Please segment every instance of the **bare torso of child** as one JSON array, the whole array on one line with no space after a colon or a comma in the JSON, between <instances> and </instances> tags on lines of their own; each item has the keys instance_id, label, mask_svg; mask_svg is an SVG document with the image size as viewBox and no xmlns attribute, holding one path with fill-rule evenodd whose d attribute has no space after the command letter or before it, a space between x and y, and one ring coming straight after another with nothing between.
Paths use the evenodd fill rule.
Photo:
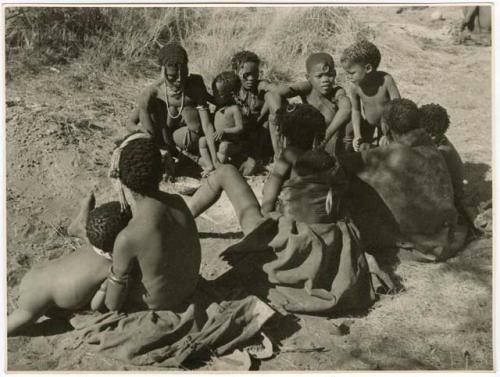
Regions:
<instances>
[{"instance_id":1,"label":"bare torso of child","mask_svg":"<svg viewBox=\"0 0 500 377\"><path fill-rule=\"evenodd\" d=\"M388 87L388 74L378 70L369 84L359 86L354 84L353 88L355 92L359 97L361 102L361 107L364 117L369 124L373 126L379 126L384 106L390 99Z\"/></svg>"},{"instance_id":2,"label":"bare torso of child","mask_svg":"<svg viewBox=\"0 0 500 377\"><path fill-rule=\"evenodd\" d=\"M226 106L217 110L215 114L214 122L214 126L216 131L221 131L229 129L235 127L235 119L234 112L240 110L236 104L231 106ZM239 142L240 136L239 134L229 134L225 133L222 140L237 143Z\"/></svg>"},{"instance_id":3,"label":"bare torso of child","mask_svg":"<svg viewBox=\"0 0 500 377\"><path fill-rule=\"evenodd\" d=\"M311 90L306 96L302 96L302 101L309 104L313 106L321 112L325 119L325 124L328 126L332 121L334 117L338 110L336 96L339 92L339 90L344 90L339 86L334 86L332 93L328 96L324 96L318 93L314 90Z\"/></svg>"},{"instance_id":4,"label":"bare torso of child","mask_svg":"<svg viewBox=\"0 0 500 377\"><path fill-rule=\"evenodd\" d=\"M53 307L74 310L81 308L88 304L102 282L106 279L112 262L97 254L88 244L72 253L33 268L23 279L20 286L20 292L19 307L34 312L40 312Z\"/></svg>"},{"instance_id":5,"label":"bare torso of child","mask_svg":"<svg viewBox=\"0 0 500 377\"><path fill-rule=\"evenodd\" d=\"M201 259L201 251L196 224L185 202L179 196L160 192L159 197L155 198L148 198L141 209L137 211L125 230L133 246L142 278L142 301L151 309L171 309L185 301L194 291L198 282ZM134 296L132 300L138 300Z\"/></svg>"}]
</instances>

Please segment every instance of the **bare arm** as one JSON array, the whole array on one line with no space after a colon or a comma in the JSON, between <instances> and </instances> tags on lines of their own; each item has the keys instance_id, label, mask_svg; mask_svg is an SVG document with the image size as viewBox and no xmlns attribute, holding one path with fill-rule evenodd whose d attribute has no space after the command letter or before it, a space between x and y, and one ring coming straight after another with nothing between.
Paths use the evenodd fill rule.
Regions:
<instances>
[{"instance_id":1,"label":"bare arm","mask_svg":"<svg viewBox=\"0 0 500 377\"><path fill-rule=\"evenodd\" d=\"M140 122L142 129L152 135L154 135L154 129L150 115L148 109L150 101L157 96L158 92L156 86L150 86L142 93L140 95L138 99L138 104L136 108L132 113L129 118L133 122ZM126 123L131 125L130 122Z\"/></svg>"},{"instance_id":2,"label":"bare arm","mask_svg":"<svg viewBox=\"0 0 500 377\"><path fill-rule=\"evenodd\" d=\"M351 116L354 135L353 146L357 150L358 141L361 137L361 103L359 95L357 92L355 87L351 86L349 93L349 97L352 107L352 111Z\"/></svg>"},{"instance_id":3,"label":"bare arm","mask_svg":"<svg viewBox=\"0 0 500 377\"><path fill-rule=\"evenodd\" d=\"M330 124L327 128L325 132L325 140L329 140L341 127L346 125L349 121L351 117L351 103L348 97L346 96L344 91L342 89L342 93L338 96L338 110L335 115Z\"/></svg>"},{"instance_id":4,"label":"bare arm","mask_svg":"<svg viewBox=\"0 0 500 377\"><path fill-rule=\"evenodd\" d=\"M387 89L389 94L390 100L396 99L400 99L401 97L398 89L394 80L391 75L386 75L386 81Z\"/></svg>"},{"instance_id":5,"label":"bare arm","mask_svg":"<svg viewBox=\"0 0 500 377\"><path fill-rule=\"evenodd\" d=\"M274 210L275 204L282 187L284 181L289 177L292 166L295 162L299 154L297 150L293 148L287 148L281 157L277 160L273 169L264 185L261 212L265 215Z\"/></svg>"},{"instance_id":6,"label":"bare arm","mask_svg":"<svg viewBox=\"0 0 500 377\"><path fill-rule=\"evenodd\" d=\"M122 233L117 236L114 246L112 270L107 279L107 287L105 297L105 306L112 311L119 310L122 306L128 291L128 274L135 256L131 251L130 245L127 241L127 237Z\"/></svg>"},{"instance_id":7,"label":"bare arm","mask_svg":"<svg viewBox=\"0 0 500 377\"><path fill-rule=\"evenodd\" d=\"M217 150L215 146L214 137L215 130L213 125L211 121L208 113L208 109L205 107L198 107L198 111L202 128L206 138L207 144L212 160L213 164L217 167L220 163L217 157Z\"/></svg>"}]
</instances>

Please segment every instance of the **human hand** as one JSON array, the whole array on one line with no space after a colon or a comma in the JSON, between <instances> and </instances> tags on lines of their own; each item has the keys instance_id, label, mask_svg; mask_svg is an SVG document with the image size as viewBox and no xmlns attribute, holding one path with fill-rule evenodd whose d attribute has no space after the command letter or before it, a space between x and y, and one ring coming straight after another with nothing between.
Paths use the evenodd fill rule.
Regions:
<instances>
[{"instance_id":1,"label":"human hand","mask_svg":"<svg viewBox=\"0 0 500 377\"><path fill-rule=\"evenodd\" d=\"M324 150L325 146L326 148L327 140L325 139L324 138L321 142L316 145L315 149L320 150Z\"/></svg>"},{"instance_id":2,"label":"human hand","mask_svg":"<svg viewBox=\"0 0 500 377\"><path fill-rule=\"evenodd\" d=\"M354 151L358 152L360 147L360 146L363 142L362 138L358 137L354 137L353 141L352 142L353 147Z\"/></svg>"},{"instance_id":3,"label":"human hand","mask_svg":"<svg viewBox=\"0 0 500 377\"><path fill-rule=\"evenodd\" d=\"M390 142L388 138L385 135L381 137L379 141L379 146L385 146L390 144Z\"/></svg>"},{"instance_id":4,"label":"human hand","mask_svg":"<svg viewBox=\"0 0 500 377\"><path fill-rule=\"evenodd\" d=\"M218 130L220 131L215 131L213 135L214 140L217 141L221 140L224 134L224 131L222 130Z\"/></svg>"}]
</instances>

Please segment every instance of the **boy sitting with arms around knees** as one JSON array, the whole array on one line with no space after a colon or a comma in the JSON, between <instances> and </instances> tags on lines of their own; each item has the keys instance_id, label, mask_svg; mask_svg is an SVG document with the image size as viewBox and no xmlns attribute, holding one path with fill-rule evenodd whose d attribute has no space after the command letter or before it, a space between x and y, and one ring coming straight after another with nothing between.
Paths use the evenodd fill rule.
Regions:
<instances>
[{"instance_id":1,"label":"boy sitting with arms around knees","mask_svg":"<svg viewBox=\"0 0 500 377\"><path fill-rule=\"evenodd\" d=\"M325 119L325 126L320 131L320 136L324 140L320 143L331 155L335 154L337 142L339 135L344 133L344 129L350 118L351 110L351 104L343 88L335 84L336 73L333 57L326 53L314 53L309 56L306 61L306 75L307 81L303 82L279 86L269 92L266 97L271 113L270 130L271 134L276 133L276 126L273 120L277 109L281 108L285 98L300 96L303 103L311 105L320 111ZM275 148L275 155L277 151Z\"/></svg>"},{"instance_id":2,"label":"boy sitting with arms around knees","mask_svg":"<svg viewBox=\"0 0 500 377\"><path fill-rule=\"evenodd\" d=\"M86 201L87 207L82 209L87 215L86 232L90 245L86 244L76 251L72 253L51 261L44 265L35 267L23 278L20 287L19 307L8 318L8 335L12 335L50 311L58 308L62 309L73 310L81 309L90 303L93 310L99 309L104 301L104 291L106 287L106 280L112 263L111 258L115 239L119 233L129 222L131 215L129 211L122 211L119 202L109 202L89 212L91 208Z\"/></svg>"},{"instance_id":3,"label":"boy sitting with arms around knees","mask_svg":"<svg viewBox=\"0 0 500 377\"><path fill-rule=\"evenodd\" d=\"M348 47L342 54L341 62L352 84L349 90L349 95L352 106L352 121L346 128L346 135L344 139L344 145L347 150L353 150L367 149L374 141L378 142L374 137L375 128L377 131L377 140L382 136L380 125L384 105L393 99L401 97L394 80L390 74L377 70L381 59L380 51L373 43L363 40Z\"/></svg>"},{"instance_id":4,"label":"boy sitting with arms around knees","mask_svg":"<svg viewBox=\"0 0 500 377\"><path fill-rule=\"evenodd\" d=\"M169 194L158 190L162 175L162 164L160 151L153 141L145 134L133 134L126 138L114 152L110 176L119 179L120 197L123 203L126 197L131 204L133 218L116 239L114 250L113 267L108 279L105 304L111 310L119 310L128 296L132 308L140 310L144 309L165 310L174 309L186 302L194 291L198 283L201 258L200 244L196 224L185 202L179 195ZM128 279L131 271L139 275L135 278Z\"/></svg>"},{"instance_id":5,"label":"boy sitting with arms around knees","mask_svg":"<svg viewBox=\"0 0 500 377\"><path fill-rule=\"evenodd\" d=\"M452 181L456 205L460 201L463 196L464 170L463 163L458 153L453 145L445 135L450 123L449 117L447 111L441 106L437 104L429 104L419 107L420 123L420 127L424 129L431 137L436 146L443 156L446 162Z\"/></svg>"},{"instance_id":6,"label":"boy sitting with arms around knees","mask_svg":"<svg viewBox=\"0 0 500 377\"><path fill-rule=\"evenodd\" d=\"M240 80L236 74L232 72L223 72L216 77L212 83L213 95L217 106L214 121L215 132L213 137L217 152L215 156L211 156L208 147L206 137L201 137L199 142L200 154L200 164L203 168L205 174L209 173L220 163L227 163L229 158L241 152L241 136L244 130L243 123L242 112L235 99L240 89L241 85Z\"/></svg>"}]
</instances>

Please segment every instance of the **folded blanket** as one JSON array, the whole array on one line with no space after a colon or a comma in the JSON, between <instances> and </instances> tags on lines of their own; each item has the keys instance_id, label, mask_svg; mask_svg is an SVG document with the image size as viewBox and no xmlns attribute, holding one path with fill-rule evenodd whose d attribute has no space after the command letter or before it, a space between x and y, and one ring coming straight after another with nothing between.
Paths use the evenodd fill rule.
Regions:
<instances>
[{"instance_id":1,"label":"folded blanket","mask_svg":"<svg viewBox=\"0 0 500 377\"><path fill-rule=\"evenodd\" d=\"M249 341L254 335L258 333L263 325L274 313L271 308L254 296L249 296L240 300L216 302L206 305L206 292L199 290L185 311L178 313L170 311L142 311L131 313L110 312L103 314L93 314L82 323L76 325L76 331L60 345L65 349L75 349L83 345L102 355L134 365L152 365L162 367L180 367L189 360L203 359L210 355L222 355Z\"/></svg>"}]
</instances>

